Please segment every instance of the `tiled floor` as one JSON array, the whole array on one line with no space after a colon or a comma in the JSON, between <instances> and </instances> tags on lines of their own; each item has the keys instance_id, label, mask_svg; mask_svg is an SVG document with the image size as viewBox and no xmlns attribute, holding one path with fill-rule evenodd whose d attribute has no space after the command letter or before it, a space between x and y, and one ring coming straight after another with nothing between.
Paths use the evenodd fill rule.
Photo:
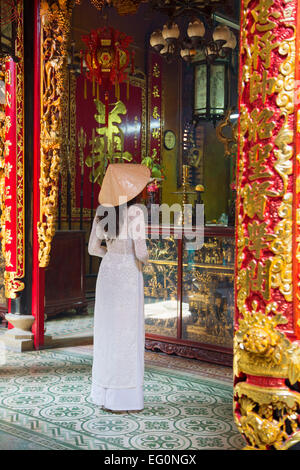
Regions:
<instances>
[{"instance_id":1,"label":"tiled floor","mask_svg":"<svg viewBox=\"0 0 300 470\"><path fill-rule=\"evenodd\" d=\"M68 450L185 450L194 449L235 450L243 448L243 440L234 423L232 411L232 385L218 366L214 367L206 364L151 352L146 353L144 395L145 393L145 409L138 413L126 413L119 415L104 410L92 403L89 397L91 382L92 352L91 345L77 347L48 349L23 353L15 353L7 352L5 361L0 369L0 449L25 450L35 449Z\"/></svg>"}]
</instances>

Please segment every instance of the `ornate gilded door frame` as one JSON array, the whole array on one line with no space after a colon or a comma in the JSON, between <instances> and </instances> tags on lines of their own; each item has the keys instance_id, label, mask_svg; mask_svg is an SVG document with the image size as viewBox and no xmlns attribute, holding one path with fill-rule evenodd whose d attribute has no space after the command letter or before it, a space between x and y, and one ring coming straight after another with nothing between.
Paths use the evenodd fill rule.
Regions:
<instances>
[{"instance_id":1,"label":"ornate gilded door frame","mask_svg":"<svg viewBox=\"0 0 300 470\"><path fill-rule=\"evenodd\" d=\"M35 72L34 85L35 90L34 109L34 170L33 205L33 262L32 285L32 313L36 318L32 329L35 339L35 346L38 350L44 343L44 305L45 283L45 268L49 265L52 239L55 233L55 227L58 199L58 180L60 168L65 156L63 133L64 106L66 102L65 95L67 91L66 72L67 48L71 14L74 1L64 0L51 0L45 1L35 0L35 35L34 68Z\"/></svg>"},{"instance_id":2,"label":"ornate gilded door frame","mask_svg":"<svg viewBox=\"0 0 300 470\"><path fill-rule=\"evenodd\" d=\"M239 155L237 169L237 194L236 267L235 289L236 299L234 370L234 414L237 425L251 449L285 449L300 441L298 418L300 407L299 381L300 377L299 318L298 228L299 172L299 133L298 104L294 105L295 86L298 75L297 0L245 0L241 6L240 88ZM57 179L62 152L62 108L67 37L72 5L65 0L43 2L40 44L40 111L36 109L35 130L40 129L40 153L35 155L35 163L40 174L35 189L35 245L38 263L37 272L37 287L42 285L42 271L49 261L51 242L53 237L58 185ZM39 311L40 324L36 332L42 344L42 304ZM41 295L37 289L33 295L40 301Z\"/></svg>"},{"instance_id":3,"label":"ornate gilded door frame","mask_svg":"<svg viewBox=\"0 0 300 470\"><path fill-rule=\"evenodd\" d=\"M236 306L234 360L234 415L237 426L246 439L248 449L286 449L300 441L299 416L300 406L299 287L299 142L299 104L294 99L299 89L299 24L298 0L243 0L241 6L241 29L239 111L239 152L237 166L236 257L235 295Z\"/></svg>"}]
</instances>

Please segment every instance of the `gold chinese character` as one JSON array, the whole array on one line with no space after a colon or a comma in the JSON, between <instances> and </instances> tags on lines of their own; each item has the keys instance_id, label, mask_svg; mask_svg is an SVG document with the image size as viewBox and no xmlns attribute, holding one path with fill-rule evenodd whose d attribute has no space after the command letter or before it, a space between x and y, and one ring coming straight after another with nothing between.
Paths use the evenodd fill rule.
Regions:
<instances>
[{"instance_id":1,"label":"gold chinese character","mask_svg":"<svg viewBox=\"0 0 300 470\"><path fill-rule=\"evenodd\" d=\"M158 128L154 129L153 128L152 135L154 139L158 139L160 136L160 129Z\"/></svg>"},{"instance_id":2,"label":"gold chinese character","mask_svg":"<svg viewBox=\"0 0 300 470\"><path fill-rule=\"evenodd\" d=\"M5 209L5 221L10 222L11 222L11 211L12 207L10 206L6 206Z\"/></svg>"},{"instance_id":3,"label":"gold chinese character","mask_svg":"<svg viewBox=\"0 0 300 470\"><path fill-rule=\"evenodd\" d=\"M6 185L5 188L5 200L7 201L8 199L12 199L12 196L10 192L11 188L9 185Z\"/></svg>"},{"instance_id":4,"label":"gold chinese character","mask_svg":"<svg viewBox=\"0 0 300 470\"><path fill-rule=\"evenodd\" d=\"M269 247L267 241L274 239L274 235L268 233L266 229L267 225L266 222L260 223L262 222L254 221L248 224L248 234L249 238L245 238L245 244L249 250L254 252L255 259L260 259L261 250Z\"/></svg>"},{"instance_id":5,"label":"gold chinese character","mask_svg":"<svg viewBox=\"0 0 300 470\"><path fill-rule=\"evenodd\" d=\"M12 101L12 97L11 92L10 94L7 90L6 92L6 105L11 108Z\"/></svg>"},{"instance_id":6,"label":"gold chinese character","mask_svg":"<svg viewBox=\"0 0 300 470\"><path fill-rule=\"evenodd\" d=\"M270 259L266 259L265 264L252 260L247 268L246 281L248 285L248 288L255 292L260 292L265 300L269 300L270 298L271 271L271 265L272 263Z\"/></svg>"},{"instance_id":7,"label":"gold chinese character","mask_svg":"<svg viewBox=\"0 0 300 470\"><path fill-rule=\"evenodd\" d=\"M273 94L275 89L276 79L273 77L267 79L267 70L263 70L262 77L258 72L254 71L250 77L250 104L259 98L257 97L261 94L262 102L265 103L267 95Z\"/></svg>"},{"instance_id":8,"label":"gold chinese character","mask_svg":"<svg viewBox=\"0 0 300 470\"><path fill-rule=\"evenodd\" d=\"M255 33L255 26L258 31L268 31L272 29L276 26L275 22L270 20L270 17L277 19L280 17L280 13L275 11L270 11L270 8L273 6L274 2L273 0L260 0L258 4L251 12L252 15L255 21L251 29L251 33Z\"/></svg>"},{"instance_id":9,"label":"gold chinese character","mask_svg":"<svg viewBox=\"0 0 300 470\"><path fill-rule=\"evenodd\" d=\"M153 114L152 114L154 119L160 119L160 114L158 112L158 108L156 105L153 110Z\"/></svg>"},{"instance_id":10,"label":"gold chinese character","mask_svg":"<svg viewBox=\"0 0 300 470\"><path fill-rule=\"evenodd\" d=\"M5 233L4 235L5 239L5 243L6 245L8 244L12 244L13 239L11 234L11 230L9 229L5 229Z\"/></svg>"},{"instance_id":11,"label":"gold chinese character","mask_svg":"<svg viewBox=\"0 0 300 470\"><path fill-rule=\"evenodd\" d=\"M266 108L260 111L259 109L255 108L251 113L248 119L247 125L248 135L249 141L257 141L257 135L261 139L266 139L272 137L272 132L275 126L275 122L269 121L272 116L273 118L274 112L271 110Z\"/></svg>"},{"instance_id":12,"label":"gold chinese character","mask_svg":"<svg viewBox=\"0 0 300 470\"><path fill-rule=\"evenodd\" d=\"M154 85L153 87L153 91L152 93L153 97L158 98L160 98L160 95L159 90L157 85Z\"/></svg>"},{"instance_id":13,"label":"gold chinese character","mask_svg":"<svg viewBox=\"0 0 300 470\"><path fill-rule=\"evenodd\" d=\"M9 155L10 150L10 146L12 145L11 141L7 140L5 140L5 146L4 155L7 156Z\"/></svg>"},{"instance_id":14,"label":"gold chinese character","mask_svg":"<svg viewBox=\"0 0 300 470\"><path fill-rule=\"evenodd\" d=\"M5 75L5 84L7 85L11 85L11 72L10 70L6 70Z\"/></svg>"},{"instance_id":15,"label":"gold chinese character","mask_svg":"<svg viewBox=\"0 0 300 470\"><path fill-rule=\"evenodd\" d=\"M5 257L6 267L13 267L12 263L11 262L11 258L12 254L10 250L6 250L5 253Z\"/></svg>"},{"instance_id":16,"label":"gold chinese character","mask_svg":"<svg viewBox=\"0 0 300 470\"><path fill-rule=\"evenodd\" d=\"M5 177L8 178L10 177L10 174L13 167L8 161L5 166Z\"/></svg>"},{"instance_id":17,"label":"gold chinese character","mask_svg":"<svg viewBox=\"0 0 300 470\"><path fill-rule=\"evenodd\" d=\"M247 215L252 218L256 215L258 216L260 220L263 220L264 216L265 207L268 195L271 195L267 190L271 184L267 181L268 182L259 183L255 181L252 185L246 184L242 191L242 196L244 199L244 210Z\"/></svg>"},{"instance_id":18,"label":"gold chinese character","mask_svg":"<svg viewBox=\"0 0 300 470\"><path fill-rule=\"evenodd\" d=\"M6 114L5 121L5 132L8 133L12 124L11 123L11 116L7 115Z\"/></svg>"},{"instance_id":19,"label":"gold chinese character","mask_svg":"<svg viewBox=\"0 0 300 470\"><path fill-rule=\"evenodd\" d=\"M158 64L156 64L158 63L154 64L153 71L153 75L156 79L157 78L160 76L160 70Z\"/></svg>"},{"instance_id":20,"label":"gold chinese character","mask_svg":"<svg viewBox=\"0 0 300 470\"><path fill-rule=\"evenodd\" d=\"M271 54L273 50L279 46L278 42L274 43L272 42L275 38L271 31L267 31L262 37L255 35L253 44L250 48L252 58L252 62L255 70L257 69L258 65L258 58L260 58L262 62L264 68L269 69L271 62Z\"/></svg>"},{"instance_id":21,"label":"gold chinese character","mask_svg":"<svg viewBox=\"0 0 300 470\"><path fill-rule=\"evenodd\" d=\"M154 160L156 159L158 154L158 150L155 148L152 149L152 153L151 157L153 161Z\"/></svg>"},{"instance_id":22,"label":"gold chinese character","mask_svg":"<svg viewBox=\"0 0 300 470\"><path fill-rule=\"evenodd\" d=\"M260 178L267 178L273 175L267 171L267 169L265 165L266 161L269 157L273 147L270 143L264 146L257 144L251 148L249 152L249 165L253 170L252 174L249 175L249 179L252 180Z\"/></svg>"}]
</instances>

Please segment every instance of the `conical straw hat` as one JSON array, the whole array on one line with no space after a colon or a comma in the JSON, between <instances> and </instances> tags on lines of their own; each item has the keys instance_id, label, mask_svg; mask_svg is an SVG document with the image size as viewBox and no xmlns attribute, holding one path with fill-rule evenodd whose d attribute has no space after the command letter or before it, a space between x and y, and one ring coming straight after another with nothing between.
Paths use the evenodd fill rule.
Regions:
<instances>
[{"instance_id":1,"label":"conical straw hat","mask_svg":"<svg viewBox=\"0 0 300 470\"><path fill-rule=\"evenodd\" d=\"M140 194L150 180L150 171L146 166L141 164L121 163L114 164L110 164L107 169L104 177L98 199L99 203L104 206L117 206L131 200L139 194Z\"/></svg>"}]
</instances>

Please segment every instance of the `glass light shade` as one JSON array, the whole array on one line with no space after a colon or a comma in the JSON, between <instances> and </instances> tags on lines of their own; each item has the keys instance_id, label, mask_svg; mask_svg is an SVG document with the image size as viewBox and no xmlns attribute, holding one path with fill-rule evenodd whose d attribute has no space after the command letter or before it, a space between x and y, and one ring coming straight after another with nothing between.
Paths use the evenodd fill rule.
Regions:
<instances>
[{"instance_id":1,"label":"glass light shade","mask_svg":"<svg viewBox=\"0 0 300 470\"><path fill-rule=\"evenodd\" d=\"M229 49L235 49L237 42L237 41L236 37L232 31L230 31L230 36L229 40L225 43L223 47Z\"/></svg>"},{"instance_id":2,"label":"glass light shade","mask_svg":"<svg viewBox=\"0 0 300 470\"><path fill-rule=\"evenodd\" d=\"M227 25L219 25L214 29L213 36L213 40L216 42L223 42L224 44L228 41L229 41L231 36L231 32Z\"/></svg>"},{"instance_id":3,"label":"glass light shade","mask_svg":"<svg viewBox=\"0 0 300 470\"><path fill-rule=\"evenodd\" d=\"M174 42L179 38L180 32L178 25L176 23L172 23L171 25L166 24L163 26L162 35L163 39L167 42Z\"/></svg>"},{"instance_id":4,"label":"glass light shade","mask_svg":"<svg viewBox=\"0 0 300 470\"><path fill-rule=\"evenodd\" d=\"M181 56L183 60L188 61L189 61L191 57L190 54L190 50L188 49L181 49L180 53L180 57Z\"/></svg>"},{"instance_id":5,"label":"glass light shade","mask_svg":"<svg viewBox=\"0 0 300 470\"><path fill-rule=\"evenodd\" d=\"M194 115L199 119L206 119L214 121L224 115L227 106L228 92L228 85L227 62L224 61L215 63L211 58L216 56L216 50L212 47L207 49L208 59L195 65L194 86Z\"/></svg>"},{"instance_id":6,"label":"glass light shade","mask_svg":"<svg viewBox=\"0 0 300 470\"><path fill-rule=\"evenodd\" d=\"M202 38L205 34L205 29L204 25L201 20L200 20L196 18L190 22L187 29L187 33L188 37L193 38Z\"/></svg>"},{"instance_id":7,"label":"glass light shade","mask_svg":"<svg viewBox=\"0 0 300 470\"><path fill-rule=\"evenodd\" d=\"M191 60L195 55L196 54L196 50L195 49L191 49L185 48L187 49L181 49L180 54L181 58L187 62Z\"/></svg>"},{"instance_id":8,"label":"glass light shade","mask_svg":"<svg viewBox=\"0 0 300 470\"><path fill-rule=\"evenodd\" d=\"M168 52L168 46L166 45L161 49L160 54L163 56L167 54L168 54L169 50Z\"/></svg>"},{"instance_id":9,"label":"glass light shade","mask_svg":"<svg viewBox=\"0 0 300 470\"><path fill-rule=\"evenodd\" d=\"M165 45L166 43L164 39L163 40L162 32L159 30L157 30L153 32L150 37L150 43L151 47L152 47L159 52Z\"/></svg>"},{"instance_id":10,"label":"glass light shade","mask_svg":"<svg viewBox=\"0 0 300 470\"><path fill-rule=\"evenodd\" d=\"M181 49L180 54L183 59L185 56L189 56L189 49Z\"/></svg>"}]
</instances>

